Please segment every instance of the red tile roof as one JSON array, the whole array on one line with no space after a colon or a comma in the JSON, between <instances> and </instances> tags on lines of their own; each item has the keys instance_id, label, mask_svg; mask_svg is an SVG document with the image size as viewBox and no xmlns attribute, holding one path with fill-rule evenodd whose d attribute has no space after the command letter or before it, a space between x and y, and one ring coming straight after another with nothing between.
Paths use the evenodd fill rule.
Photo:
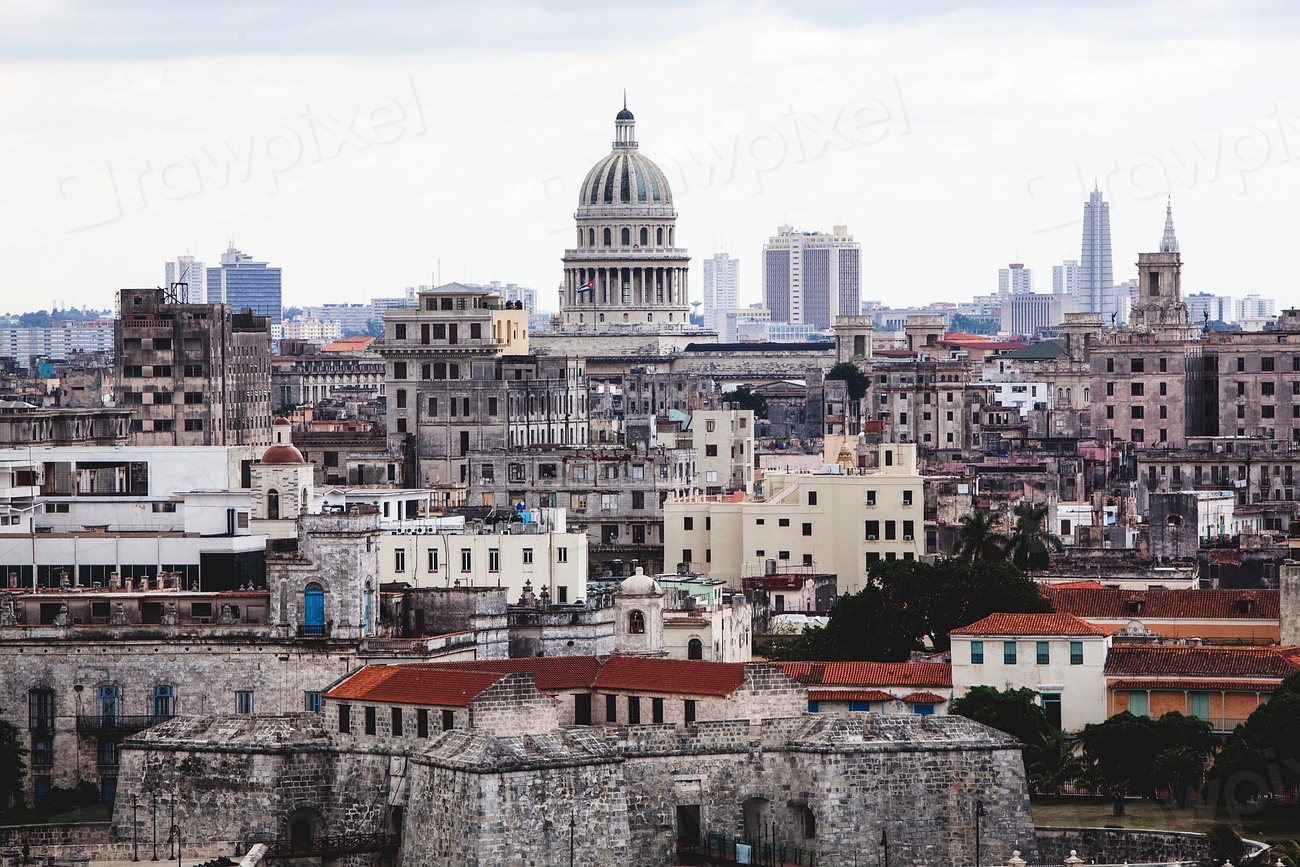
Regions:
<instances>
[{"instance_id":1,"label":"red tile roof","mask_svg":"<svg viewBox=\"0 0 1300 867\"><path fill-rule=\"evenodd\" d=\"M814 701L876 701L881 702L894 700L895 696L879 690L861 689L845 689L841 690L813 689L809 691L809 700Z\"/></svg>"},{"instance_id":2,"label":"red tile roof","mask_svg":"<svg viewBox=\"0 0 1300 867\"><path fill-rule=\"evenodd\" d=\"M630 690L678 694L726 696L738 690L745 683L745 665L741 663L727 663L615 656L604 663L594 683L595 689Z\"/></svg>"},{"instance_id":3,"label":"red tile roof","mask_svg":"<svg viewBox=\"0 0 1300 867\"><path fill-rule=\"evenodd\" d=\"M1158 676L1216 678L1281 678L1300 670L1300 648L1257 647L1197 646L1116 645L1110 650L1105 667L1106 677L1149 677Z\"/></svg>"},{"instance_id":4,"label":"red tile roof","mask_svg":"<svg viewBox=\"0 0 1300 867\"><path fill-rule=\"evenodd\" d=\"M498 673L449 670L438 666L414 664L410 665L368 665L327 692L324 697L339 700L351 700L450 707L467 707L470 700L501 679L503 675Z\"/></svg>"},{"instance_id":5,"label":"red tile roof","mask_svg":"<svg viewBox=\"0 0 1300 867\"><path fill-rule=\"evenodd\" d=\"M590 688L600 669L600 662L593 656L572 656L568 657L540 657L498 660L483 660L437 663L431 663L432 667L443 669L504 674L529 671L535 675L537 688L543 692L552 693L564 690Z\"/></svg>"},{"instance_id":6,"label":"red tile roof","mask_svg":"<svg viewBox=\"0 0 1300 867\"><path fill-rule=\"evenodd\" d=\"M1188 679L1169 678L1167 679L1126 679L1116 681L1110 684L1110 689L1123 690L1200 690L1271 693L1276 686L1281 683L1281 678L1244 680Z\"/></svg>"},{"instance_id":7,"label":"red tile roof","mask_svg":"<svg viewBox=\"0 0 1300 867\"><path fill-rule=\"evenodd\" d=\"M909 703L936 703L948 701L947 699L934 693L921 691L913 693L903 697L902 700Z\"/></svg>"},{"instance_id":8,"label":"red tile roof","mask_svg":"<svg viewBox=\"0 0 1300 867\"><path fill-rule=\"evenodd\" d=\"M1089 623L1071 614L1011 613L995 613L972 624L951 631L949 635L978 636L1055 636L1059 635L1078 636L1102 636L1109 634L1107 630Z\"/></svg>"},{"instance_id":9,"label":"red tile roof","mask_svg":"<svg viewBox=\"0 0 1300 867\"><path fill-rule=\"evenodd\" d=\"M1040 589L1056 611L1086 618L1159 620L1168 619L1279 619L1279 591L1222 589L1212 590L1151 590L1135 591L1118 588L1073 587L1061 585L1044 585ZM1238 601L1252 602L1247 611L1239 611ZM1140 603L1136 610L1130 610L1129 601Z\"/></svg>"},{"instance_id":10,"label":"red tile roof","mask_svg":"<svg viewBox=\"0 0 1300 867\"><path fill-rule=\"evenodd\" d=\"M778 662L778 666L790 677L805 683L827 685L882 686L952 686L951 664L945 663L813 662Z\"/></svg>"}]
</instances>

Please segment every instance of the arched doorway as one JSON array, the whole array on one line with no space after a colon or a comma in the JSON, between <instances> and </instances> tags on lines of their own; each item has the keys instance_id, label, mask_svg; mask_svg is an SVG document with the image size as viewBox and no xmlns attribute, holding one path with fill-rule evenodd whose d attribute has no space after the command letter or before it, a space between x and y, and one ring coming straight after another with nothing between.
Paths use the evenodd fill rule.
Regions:
<instances>
[{"instance_id":1,"label":"arched doorway","mask_svg":"<svg viewBox=\"0 0 1300 867\"><path fill-rule=\"evenodd\" d=\"M702 641L697 638L691 638L688 643L688 660L703 660L703 648Z\"/></svg>"},{"instance_id":2,"label":"arched doorway","mask_svg":"<svg viewBox=\"0 0 1300 867\"><path fill-rule=\"evenodd\" d=\"M321 636L324 632L324 593L323 588L319 583L313 582L306 586L304 593L303 622L304 634L308 636Z\"/></svg>"}]
</instances>

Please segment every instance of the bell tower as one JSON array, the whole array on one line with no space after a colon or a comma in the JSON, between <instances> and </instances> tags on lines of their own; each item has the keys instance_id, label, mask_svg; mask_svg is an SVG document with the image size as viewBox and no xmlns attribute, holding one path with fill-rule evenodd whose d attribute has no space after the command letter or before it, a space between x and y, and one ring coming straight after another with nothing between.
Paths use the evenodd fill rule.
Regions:
<instances>
[{"instance_id":1,"label":"bell tower","mask_svg":"<svg viewBox=\"0 0 1300 867\"><path fill-rule=\"evenodd\" d=\"M1139 254L1138 264L1140 296L1131 309L1129 330L1158 333L1161 338L1174 340L1187 339L1190 335L1190 323L1188 310L1181 297L1181 259L1172 221L1172 206L1167 207L1167 216L1159 252Z\"/></svg>"}]
</instances>

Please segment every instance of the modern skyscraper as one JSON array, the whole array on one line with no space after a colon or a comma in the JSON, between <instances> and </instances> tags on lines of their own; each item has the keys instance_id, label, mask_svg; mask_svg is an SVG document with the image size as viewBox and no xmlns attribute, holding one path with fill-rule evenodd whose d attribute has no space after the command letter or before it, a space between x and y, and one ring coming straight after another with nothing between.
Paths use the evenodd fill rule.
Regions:
<instances>
[{"instance_id":1,"label":"modern skyscraper","mask_svg":"<svg viewBox=\"0 0 1300 867\"><path fill-rule=\"evenodd\" d=\"M207 303L207 272L202 262L197 262L192 255L181 255L175 261L165 262L165 287L170 291L174 288L177 293L176 301L180 303Z\"/></svg>"},{"instance_id":2,"label":"modern skyscraper","mask_svg":"<svg viewBox=\"0 0 1300 867\"><path fill-rule=\"evenodd\" d=\"M837 225L830 234L819 232L799 232L788 226L781 226L764 247L763 278L764 299L773 323L809 324L829 329L838 315L858 315L860 301L860 245L848 234L846 226Z\"/></svg>"},{"instance_id":3,"label":"modern skyscraper","mask_svg":"<svg viewBox=\"0 0 1300 867\"><path fill-rule=\"evenodd\" d=\"M1079 262L1075 260L1065 260L1059 265L1053 266L1053 294L1064 294L1073 295L1078 294L1080 275L1080 269Z\"/></svg>"},{"instance_id":4,"label":"modern skyscraper","mask_svg":"<svg viewBox=\"0 0 1300 867\"><path fill-rule=\"evenodd\" d=\"M1107 294L1112 295L1113 277L1109 215L1109 204L1103 200L1102 195L1096 186L1085 204L1079 279L1079 288L1081 311L1103 314L1103 320L1116 310L1113 300L1109 306L1106 302Z\"/></svg>"},{"instance_id":5,"label":"modern skyscraper","mask_svg":"<svg viewBox=\"0 0 1300 867\"><path fill-rule=\"evenodd\" d=\"M1023 294L1032 293L1032 269L1026 269L1022 263L1011 263L1008 267L999 270L999 294L1003 295L1010 294Z\"/></svg>"},{"instance_id":6,"label":"modern skyscraper","mask_svg":"<svg viewBox=\"0 0 1300 867\"><path fill-rule=\"evenodd\" d=\"M281 324L282 317L281 268L269 267L267 263L254 261L251 255L242 253L231 244L226 252L222 254L220 267L207 268L207 303L228 303L236 313L246 308L259 315L268 317L272 325Z\"/></svg>"},{"instance_id":7,"label":"modern skyscraper","mask_svg":"<svg viewBox=\"0 0 1300 867\"><path fill-rule=\"evenodd\" d=\"M718 326L717 316L719 310L737 309L739 259L732 259L726 252L714 254L711 258L703 260L703 316L705 329L715 330Z\"/></svg>"}]
</instances>

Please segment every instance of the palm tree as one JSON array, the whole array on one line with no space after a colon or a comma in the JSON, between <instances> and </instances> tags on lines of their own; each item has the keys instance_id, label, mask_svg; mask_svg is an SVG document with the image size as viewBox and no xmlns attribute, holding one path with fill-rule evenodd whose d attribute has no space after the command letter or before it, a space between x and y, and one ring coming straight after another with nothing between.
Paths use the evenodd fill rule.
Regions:
<instances>
[{"instance_id":1,"label":"palm tree","mask_svg":"<svg viewBox=\"0 0 1300 867\"><path fill-rule=\"evenodd\" d=\"M990 513L977 507L970 513L960 518L961 529L957 535L954 554L959 557L973 561L994 561L1006 559L1006 546L1009 540L1006 536L996 531L996 521Z\"/></svg>"},{"instance_id":2,"label":"palm tree","mask_svg":"<svg viewBox=\"0 0 1300 867\"><path fill-rule=\"evenodd\" d=\"M1023 571L1046 569L1050 564L1050 552L1062 551L1064 547L1059 538L1044 529L1043 525L1048 513L1048 506L1023 503L1014 509L1016 520L1010 540L1006 544L1005 553L1010 556L1017 567Z\"/></svg>"},{"instance_id":3,"label":"palm tree","mask_svg":"<svg viewBox=\"0 0 1300 867\"><path fill-rule=\"evenodd\" d=\"M1066 737L1060 730L1052 728L1040 742L1026 747L1026 757L1029 761L1029 782L1038 793L1049 793L1059 797L1064 786L1075 781L1085 774L1085 763L1076 753L1076 742Z\"/></svg>"}]
</instances>

